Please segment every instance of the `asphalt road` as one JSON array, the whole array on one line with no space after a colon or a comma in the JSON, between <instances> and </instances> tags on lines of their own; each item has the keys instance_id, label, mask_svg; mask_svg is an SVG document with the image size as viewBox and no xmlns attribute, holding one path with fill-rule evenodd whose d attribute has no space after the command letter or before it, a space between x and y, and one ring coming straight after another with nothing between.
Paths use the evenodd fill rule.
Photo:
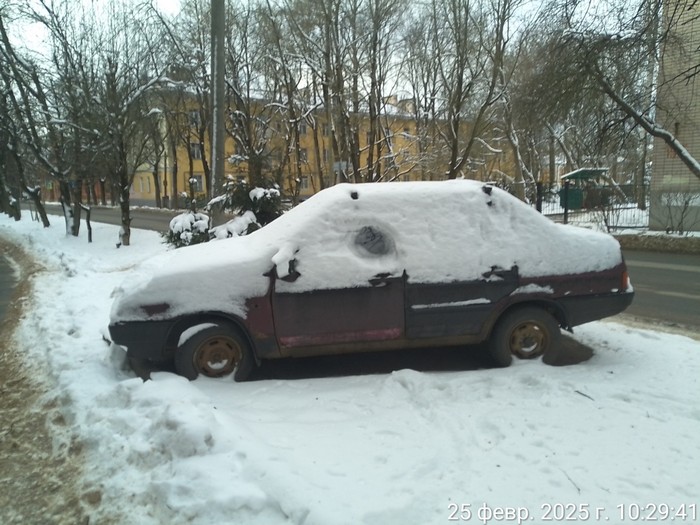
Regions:
<instances>
[{"instance_id":1,"label":"asphalt road","mask_svg":"<svg viewBox=\"0 0 700 525\"><path fill-rule=\"evenodd\" d=\"M147 208L131 208L131 215L132 221L130 227L158 231L167 231L171 219L176 215L183 212L185 210L162 210ZM91 207L91 222L100 222L109 224L120 225L121 222L119 209L110 207ZM60 205L52 205L48 204L46 208L47 213L55 215L62 215L62 210ZM63 218L49 218L54 222L60 220L62 225ZM82 217L85 218L85 212L82 212Z\"/></svg>"},{"instance_id":2,"label":"asphalt road","mask_svg":"<svg viewBox=\"0 0 700 525\"><path fill-rule=\"evenodd\" d=\"M633 316L641 320L686 328L696 332L700 331L700 255L683 255L637 251L625 251L625 257L636 294L633 303L623 315ZM179 212L141 208L133 208L132 213L132 227L161 231L167 230L170 219ZM94 207L91 214L91 219L96 222L119 224L119 209ZM47 211L54 214L61 213L60 207L48 205Z\"/></svg>"},{"instance_id":3,"label":"asphalt road","mask_svg":"<svg viewBox=\"0 0 700 525\"><path fill-rule=\"evenodd\" d=\"M634 301L625 313L641 318L661 321L668 324L687 327L695 331L700 331L700 256L634 251L626 251L625 257L633 286L636 292Z\"/></svg>"}]
</instances>

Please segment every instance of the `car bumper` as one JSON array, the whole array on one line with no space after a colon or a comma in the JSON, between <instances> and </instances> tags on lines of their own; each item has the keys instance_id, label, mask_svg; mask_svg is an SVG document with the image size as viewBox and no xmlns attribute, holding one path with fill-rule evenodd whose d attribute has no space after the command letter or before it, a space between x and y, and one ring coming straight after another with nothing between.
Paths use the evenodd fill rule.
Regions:
<instances>
[{"instance_id":1,"label":"car bumper","mask_svg":"<svg viewBox=\"0 0 700 525\"><path fill-rule=\"evenodd\" d=\"M126 347L128 359L142 359L155 362L165 360L167 356L165 351L167 338L172 328L172 322L168 321L157 322L151 321L146 322L127 322L111 324L109 327L110 335L113 342L121 346Z\"/></svg>"},{"instance_id":2,"label":"car bumper","mask_svg":"<svg viewBox=\"0 0 700 525\"><path fill-rule=\"evenodd\" d=\"M579 296L560 299L560 303L565 309L567 321L569 327L577 326L582 324L612 316L622 312L631 304L634 296L634 292L615 293L591 295L592 296Z\"/></svg>"}]
</instances>

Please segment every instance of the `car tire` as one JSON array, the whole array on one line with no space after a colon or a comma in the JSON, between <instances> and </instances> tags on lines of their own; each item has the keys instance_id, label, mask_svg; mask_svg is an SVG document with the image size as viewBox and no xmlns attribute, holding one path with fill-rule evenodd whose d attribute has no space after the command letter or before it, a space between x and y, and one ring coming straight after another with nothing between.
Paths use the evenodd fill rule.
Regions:
<instances>
[{"instance_id":1,"label":"car tire","mask_svg":"<svg viewBox=\"0 0 700 525\"><path fill-rule=\"evenodd\" d=\"M217 378L234 374L234 381L245 381L254 368L254 360L250 346L247 341L236 327L223 323L210 324L190 337L177 348L174 359L175 369L177 373L191 380L196 379L200 374L207 377Z\"/></svg>"},{"instance_id":2,"label":"car tire","mask_svg":"<svg viewBox=\"0 0 700 525\"><path fill-rule=\"evenodd\" d=\"M523 359L532 359L542 356L546 362L550 363L554 361L559 350L561 334L559 325L555 318L544 309L536 307L522 307L508 312L500 319L492 333L489 344L490 355L498 367L506 367L511 364L513 356Z\"/></svg>"}]
</instances>

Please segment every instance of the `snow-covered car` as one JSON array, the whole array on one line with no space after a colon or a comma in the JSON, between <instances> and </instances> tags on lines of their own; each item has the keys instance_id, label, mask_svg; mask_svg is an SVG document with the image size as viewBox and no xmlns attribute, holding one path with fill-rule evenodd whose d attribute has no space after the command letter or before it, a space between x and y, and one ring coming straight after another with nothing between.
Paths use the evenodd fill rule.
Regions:
<instances>
[{"instance_id":1,"label":"snow-covered car","mask_svg":"<svg viewBox=\"0 0 700 525\"><path fill-rule=\"evenodd\" d=\"M496 364L508 367L514 355L521 358L555 355L561 330L622 312L632 302L633 292L618 242L607 234L554 223L508 193L476 181L459 181L337 185L319 193L253 234L178 249L145 262L134 277L115 290L109 330L113 341L125 347L132 364L144 360L159 364L174 361L176 371L185 377L234 375L235 380L243 380L261 360L287 357L480 343L486 340Z\"/></svg>"}]
</instances>

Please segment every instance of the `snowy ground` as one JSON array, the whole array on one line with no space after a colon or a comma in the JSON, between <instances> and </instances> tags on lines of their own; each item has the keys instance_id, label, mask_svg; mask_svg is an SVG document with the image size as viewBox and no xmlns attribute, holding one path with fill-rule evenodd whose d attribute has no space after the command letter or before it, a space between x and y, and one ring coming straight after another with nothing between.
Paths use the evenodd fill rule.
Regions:
<instances>
[{"instance_id":1,"label":"snowy ground","mask_svg":"<svg viewBox=\"0 0 700 525\"><path fill-rule=\"evenodd\" d=\"M46 268L34 277L34 293L25 299L26 313L16 333L16 344L33 364L43 364L55 386L52 395L61 400L69 430L81 444L86 461L84 491L100 496L88 498L90 523L148 524L385 524L494 523L585 521L619 523L655 517L660 521L696 522L700 505L700 342L683 336L630 328L615 322L597 322L578 328L574 339L594 352L591 358L569 366L547 366L539 362L518 362L508 369L456 366L446 371L398 370L392 373L298 379L260 379L246 383L200 379L192 383L163 371L145 383L120 367L122 354L105 342L112 289L134 271L134 264L166 249L157 233L133 230L131 247L116 249L117 227L94 224L94 242L65 236L59 218L49 230L25 219L18 223L0 217L0 236L20 244Z\"/></svg>"}]
</instances>

